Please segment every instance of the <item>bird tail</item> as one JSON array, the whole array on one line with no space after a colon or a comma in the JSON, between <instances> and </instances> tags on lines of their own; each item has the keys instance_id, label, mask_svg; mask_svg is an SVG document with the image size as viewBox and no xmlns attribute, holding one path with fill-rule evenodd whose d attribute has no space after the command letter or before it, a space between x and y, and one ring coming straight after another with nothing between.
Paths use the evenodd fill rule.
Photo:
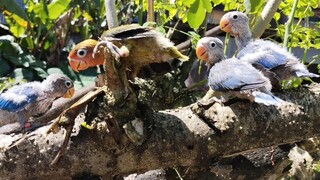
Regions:
<instances>
[{"instance_id":1,"label":"bird tail","mask_svg":"<svg viewBox=\"0 0 320 180\"><path fill-rule=\"evenodd\" d=\"M320 77L319 75L312 73L308 71L297 71L295 72L297 76L298 77L302 78L311 77Z\"/></svg>"},{"instance_id":2,"label":"bird tail","mask_svg":"<svg viewBox=\"0 0 320 180\"><path fill-rule=\"evenodd\" d=\"M281 105L284 101L281 99L271 94L263 93L265 92L256 91L251 94L254 96L254 101L257 103L261 103L267 106L273 105L277 106Z\"/></svg>"}]
</instances>

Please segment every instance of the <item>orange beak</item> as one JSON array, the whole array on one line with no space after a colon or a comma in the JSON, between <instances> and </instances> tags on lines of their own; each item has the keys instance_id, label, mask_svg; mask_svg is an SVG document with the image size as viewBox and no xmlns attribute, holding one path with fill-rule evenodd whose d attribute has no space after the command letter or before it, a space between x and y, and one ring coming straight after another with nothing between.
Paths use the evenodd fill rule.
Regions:
<instances>
[{"instance_id":1,"label":"orange beak","mask_svg":"<svg viewBox=\"0 0 320 180\"><path fill-rule=\"evenodd\" d=\"M208 59L208 55L207 48L204 46L200 44L201 45L197 45L196 52L197 57L201 60L202 60L206 62Z\"/></svg>"},{"instance_id":2,"label":"orange beak","mask_svg":"<svg viewBox=\"0 0 320 180\"><path fill-rule=\"evenodd\" d=\"M78 71L84 70L90 67L86 62L86 61L77 60L70 58L69 57L69 61L70 67L76 72L80 72Z\"/></svg>"},{"instance_id":3,"label":"orange beak","mask_svg":"<svg viewBox=\"0 0 320 180\"><path fill-rule=\"evenodd\" d=\"M232 31L230 23L228 19L226 18L222 18L220 21L220 29L228 33L230 33Z\"/></svg>"},{"instance_id":4,"label":"orange beak","mask_svg":"<svg viewBox=\"0 0 320 180\"><path fill-rule=\"evenodd\" d=\"M74 94L75 93L75 89L73 87L71 88L67 91L63 97L66 98L71 98Z\"/></svg>"}]
</instances>

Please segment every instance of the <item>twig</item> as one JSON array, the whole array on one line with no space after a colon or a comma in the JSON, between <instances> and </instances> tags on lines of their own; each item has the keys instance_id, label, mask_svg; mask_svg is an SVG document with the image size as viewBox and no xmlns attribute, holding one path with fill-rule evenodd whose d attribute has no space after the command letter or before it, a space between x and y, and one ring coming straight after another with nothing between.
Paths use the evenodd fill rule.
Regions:
<instances>
[{"instance_id":1,"label":"twig","mask_svg":"<svg viewBox=\"0 0 320 180\"><path fill-rule=\"evenodd\" d=\"M293 6L290 13L288 21L286 22L285 31L283 46L285 48L287 48L289 40L289 37L291 30L294 17L294 16L297 6L299 0L294 0Z\"/></svg>"}]
</instances>

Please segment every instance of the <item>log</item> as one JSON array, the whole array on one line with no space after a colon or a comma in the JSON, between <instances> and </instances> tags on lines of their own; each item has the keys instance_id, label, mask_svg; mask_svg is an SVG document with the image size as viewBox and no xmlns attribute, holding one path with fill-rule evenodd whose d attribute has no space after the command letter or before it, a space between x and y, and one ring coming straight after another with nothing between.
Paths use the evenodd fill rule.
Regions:
<instances>
[{"instance_id":1,"label":"log","mask_svg":"<svg viewBox=\"0 0 320 180\"><path fill-rule=\"evenodd\" d=\"M139 143L131 141L121 127L123 135L121 143L115 142L106 129L89 130L80 126L82 118L78 116L71 139L67 150L55 166L49 167L50 163L58 151L64 137L64 130L57 134L43 135L48 127L42 127L28 134L1 135L0 144L0 176L5 179L47 179L79 177L87 174L105 177L111 177L115 175L126 175L156 169L174 167L207 167L217 162L221 158L235 155L261 148L299 141L320 135L320 100L320 84L291 90L284 90L276 95L288 102L280 107L268 106L242 101L236 101L224 106L218 103L207 105L197 103L184 107L159 111L154 111L142 105L138 106L141 113L139 119L143 121L143 141Z\"/></svg>"}]
</instances>

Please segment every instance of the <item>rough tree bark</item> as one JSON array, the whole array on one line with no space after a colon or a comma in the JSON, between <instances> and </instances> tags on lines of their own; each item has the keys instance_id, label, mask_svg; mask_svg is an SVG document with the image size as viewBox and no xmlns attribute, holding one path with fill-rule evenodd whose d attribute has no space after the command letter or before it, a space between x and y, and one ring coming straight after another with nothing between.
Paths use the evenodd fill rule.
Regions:
<instances>
[{"instance_id":1,"label":"rough tree bark","mask_svg":"<svg viewBox=\"0 0 320 180\"><path fill-rule=\"evenodd\" d=\"M159 111L154 111L142 105L139 107L142 114L140 118L143 122L144 133L142 142L136 143L130 141L127 135L121 130L121 142L116 142L109 132L105 129L90 130L83 128L79 128L79 123L75 125L75 130L67 151L54 167L48 166L57 152L63 139L63 132L46 136L43 134L47 127L41 128L27 135L1 135L0 176L5 179L20 179L65 177L66 179L85 174L93 174L106 177L117 174L127 174L154 169L170 167L204 167L209 166L218 161L219 157L237 154L254 149L303 140L307 138L320 135L319 122L320 113L319 98L320 86L316 85L311 88L301 88L294 90L289 90L277 95L289 102L279 108L262 106L258 104L238 101L227 106L222 106L216 103L211 106L194 104L190 106L175 109Z\"/></svg>"}]
</instances>

